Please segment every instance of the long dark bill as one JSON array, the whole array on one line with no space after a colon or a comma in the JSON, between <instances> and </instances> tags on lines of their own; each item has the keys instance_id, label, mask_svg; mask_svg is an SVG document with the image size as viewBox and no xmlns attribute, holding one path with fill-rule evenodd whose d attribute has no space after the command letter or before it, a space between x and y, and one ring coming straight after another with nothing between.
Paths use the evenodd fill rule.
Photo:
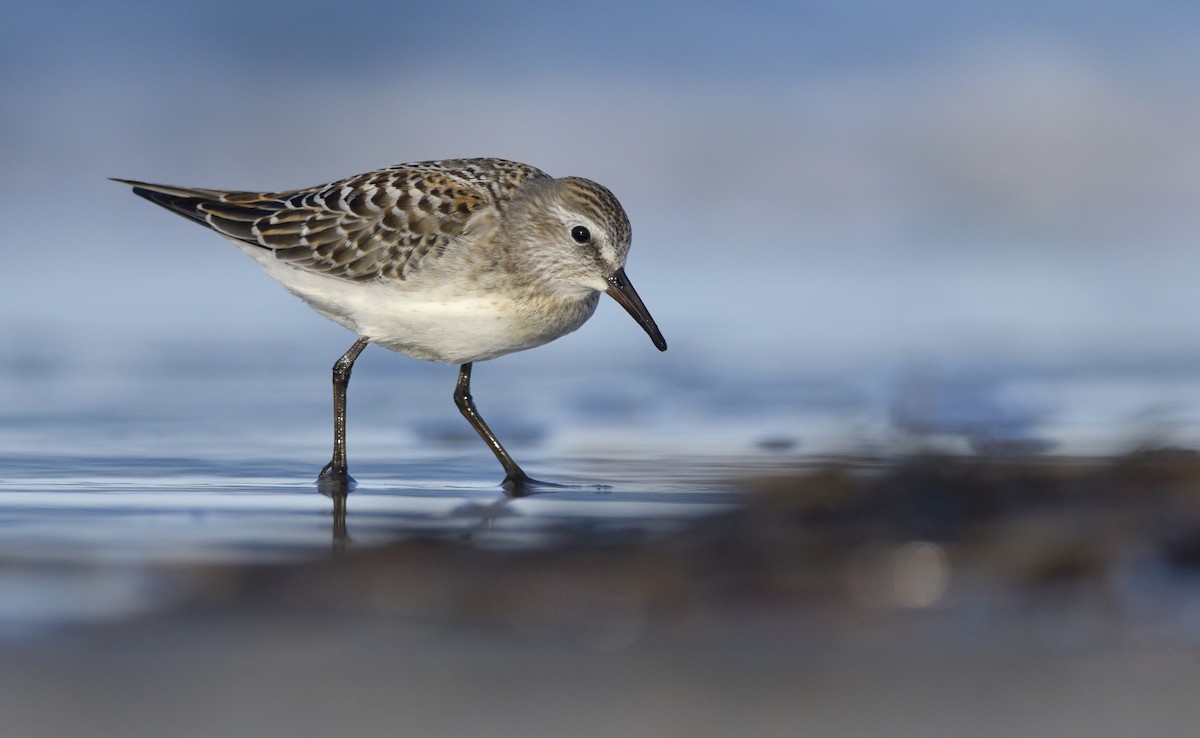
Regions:
<instances>
[{"instance_id":1,"label":"long dark bill","mask_svg":"<svg viewBox=\"0 0 1200 738\"><path fill-rule=\"evenodd\" d=\"M661 351L668 349L665 339L622 268L607 277L608 287L606 291L612 297L640 324L650 337L655 346Z\"/></svg>"}]
</instances>

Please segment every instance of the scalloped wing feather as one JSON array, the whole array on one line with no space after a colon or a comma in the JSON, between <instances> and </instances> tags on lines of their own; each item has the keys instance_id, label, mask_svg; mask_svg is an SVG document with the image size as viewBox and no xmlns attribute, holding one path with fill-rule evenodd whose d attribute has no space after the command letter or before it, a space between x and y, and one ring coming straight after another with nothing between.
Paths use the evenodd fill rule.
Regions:
<instances>
[{"instance_id":1,"label":"scalloped wing feather","mask_svg":"<svg viewBox=\"0 0 1200 738\"><path fill-rule=\"evenodd\" d=\"M261 193L195 189L118 180L133 185L136 193L166 208L204 224L227 237L274 251L276 257L300 268L350 280L403 279L426 260L442 255L467 229L472 219L489 210L502 214L515 191L527 180L548 177L544 172L524 164L494 159L460 159L401 165L359 175L325 185L280 193Z\"/></svg>"}]
</instances>

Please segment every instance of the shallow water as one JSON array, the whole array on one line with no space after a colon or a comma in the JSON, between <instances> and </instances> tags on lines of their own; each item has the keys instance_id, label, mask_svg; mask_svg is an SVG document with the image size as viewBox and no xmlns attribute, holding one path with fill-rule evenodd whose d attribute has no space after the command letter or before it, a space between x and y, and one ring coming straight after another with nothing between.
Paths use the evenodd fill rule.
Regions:
<instances>
[{"instance_id":1,"label":"shallow water","mask_svg":"<svg viewBox=\"0 0 1200 738\"><path fill-rule=\"evenodd\" d=\"M342 507L319 493L311 474L320 467L316 461L284 458L234 462L172 457L92 457L64 454L4 458L0 470L0 637L28 634L63 624L123 617L169 605L183 593L172 579L172 568L181 565L246 565L310 561L410 539L451 541L482 549L528 549L582 541L611 542L650 540L679 530L693 520L726 510L736 501L733 490L710 459L674 460L681 472L670 484L654 479L669 476L660 462L642 479L627 466L600 485L590 483L589 470L601 471L613 461L600 458L535 462L540 475L565 482L589 480L577 488L510 499L499 486L500 470L480 443L476 454L426 455L422 461L360 463L352 470L359 482Z\"/></svg>"},{"instance_id":2,"label":"shallow water","mask_svg":"<svg viewBox=\"0 0 1200 738\"><path fill-rule=\"evenodd\" d=\"M801 375L778 369L732 371L668 361L580 365L552 353L477 366L473 393L484 416L531 476L580 487L511 500L500 489L501 469L450 402L455 370L368 351L350 384L349 458L358 485L340 509L313 481L330 452L329 376L326 362L292 352L199 347L116 364L11 361L3 367L0 460L0 711L21 735L206 735L245 732L247 719L265 735L491 732L493 715L523 706L531 733L561 734L586 709L547 713L549 704L633 704L676 734L792 733L802 723L820 734L904 733L894 721L917 710L940 715L950 734L980 733L979 699L999 695L1031 704L1013 731L1039 734L1066 719L1096 735L1149 708L1165 730L1192 724L1190 665L1200 639L1200 594L1189 546L1193 458L1185 454L1167 477L1157 456L1123 466L1106 455L1149 443L1183 445L1196 437L1197 395L1189 374L851 372ZM1126 511L1143 483L1166 494ZM863 694L896 700L863 717ZM958 474L936 458L982 459ZM1087 697L1045 701L1042 694L1087 688ZM979 517L977 499L997 504L998 518ZM896 468L872 489L852 482ZM1075 489L1109 495L1094 504ZM1138 535L1120 533L1130 521L1141 521ZM446 700L475 694L467 707Z\"/></svg>"},{"instance_id":3,"label":"shallow water","mask_svg":"<svg viewBox=\"0 0 1200 738\"><path fill-rule=\"evenodd\" d=\"M58 625L121 617L168 605L181 593L168 568L184 564L294 563L411 539L459 541L481 549L530 549L571 543L644 541L738 506L740 481L777 466L838 455L877 458L932 448L965 454L998 447L1033 451L1104 452L1156 434L1187 440L1195 430L1199 395L1179 376L1082 376L950 377L908 372L891 375L797 376L779 372L735 377L678 363L601 364L588 367L523 358L480 366L473 389L481 410L517 459L536 477L582 487L509 500L499 486L500 468L450 402L454 369L400 359L381 351L365 354L351 384L349 434L351 469L359 483L340 516L312 481L329 454L328 369L315 359L282 352L189 347L126 363L90 365L17 356L4 366L6 401L0 429L0 637L39 632Z\"/></svg>"},{"instance_id":4,"label":"shallow water","mask_svg":"<svg viewBox=\"0 0 1200 738\"><path fill-rule=\"evenodd\" d=\"M476 383L476 397L505 443L535 477L580 486L513 500L501 490L501 469L449 400L455 370L409 363L410 375L398 379L365 363L352 382L349 444L352 473L359 483L335 516L335 502L319 493L314 478L329 454L328 376L314 362L311 371L286 371L278 367L156 367L142 371L76 372L67 367L10 370L16 377L0 430L0 638L26 636L64 625L119 619L169 606L188 593L171 567L303 562L410 539L454 541L482 549L531 549L572 541L644 541L679 530L690 521L728 509L735 501L727 467L710 457L677 455L669 461L636 446L647 434L611 432L635 411L617 406L598 411L586 397L577 401L583 412L565 411L548 402L515 404L481 393L487 374ZM586 424L586 415L598 418L599 431Z\"/></svg>"}]
</instances>

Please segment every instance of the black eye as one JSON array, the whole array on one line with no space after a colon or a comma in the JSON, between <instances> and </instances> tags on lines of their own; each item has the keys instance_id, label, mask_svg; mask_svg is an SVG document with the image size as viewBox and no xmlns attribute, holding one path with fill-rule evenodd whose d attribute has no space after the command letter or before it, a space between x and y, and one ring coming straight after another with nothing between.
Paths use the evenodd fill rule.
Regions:
<instances>
[{"instance_id":1,"label":"black eye","mask_svg":"<svg viewBox=\"0 0 1200 738\"><path fill-rule=\"evenodd\" d=\"M590 232L585 226L575 226L571 232L571 236L577 243L582 244L587 243L590 239Z\"/></svg>"}]
</instances>

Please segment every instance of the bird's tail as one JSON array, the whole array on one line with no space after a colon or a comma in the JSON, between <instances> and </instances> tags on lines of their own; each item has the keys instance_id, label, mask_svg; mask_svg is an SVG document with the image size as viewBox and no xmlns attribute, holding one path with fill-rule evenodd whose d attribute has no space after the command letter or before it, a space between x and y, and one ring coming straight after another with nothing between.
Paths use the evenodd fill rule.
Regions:
<instances>
[{"instance_id":1,"label":"bird's tail","mask_svg":"<svg viewBox=\"0 0 1200 738\"><path fill-rule=\"evenodd\" d=\"M116 178L110 178L114 181L131 186L135 194L176 213L208 226L205 213L200 210L200 204L218 202L229 192L218 190L170 186Z\"/></svg>"}]
</instances>

